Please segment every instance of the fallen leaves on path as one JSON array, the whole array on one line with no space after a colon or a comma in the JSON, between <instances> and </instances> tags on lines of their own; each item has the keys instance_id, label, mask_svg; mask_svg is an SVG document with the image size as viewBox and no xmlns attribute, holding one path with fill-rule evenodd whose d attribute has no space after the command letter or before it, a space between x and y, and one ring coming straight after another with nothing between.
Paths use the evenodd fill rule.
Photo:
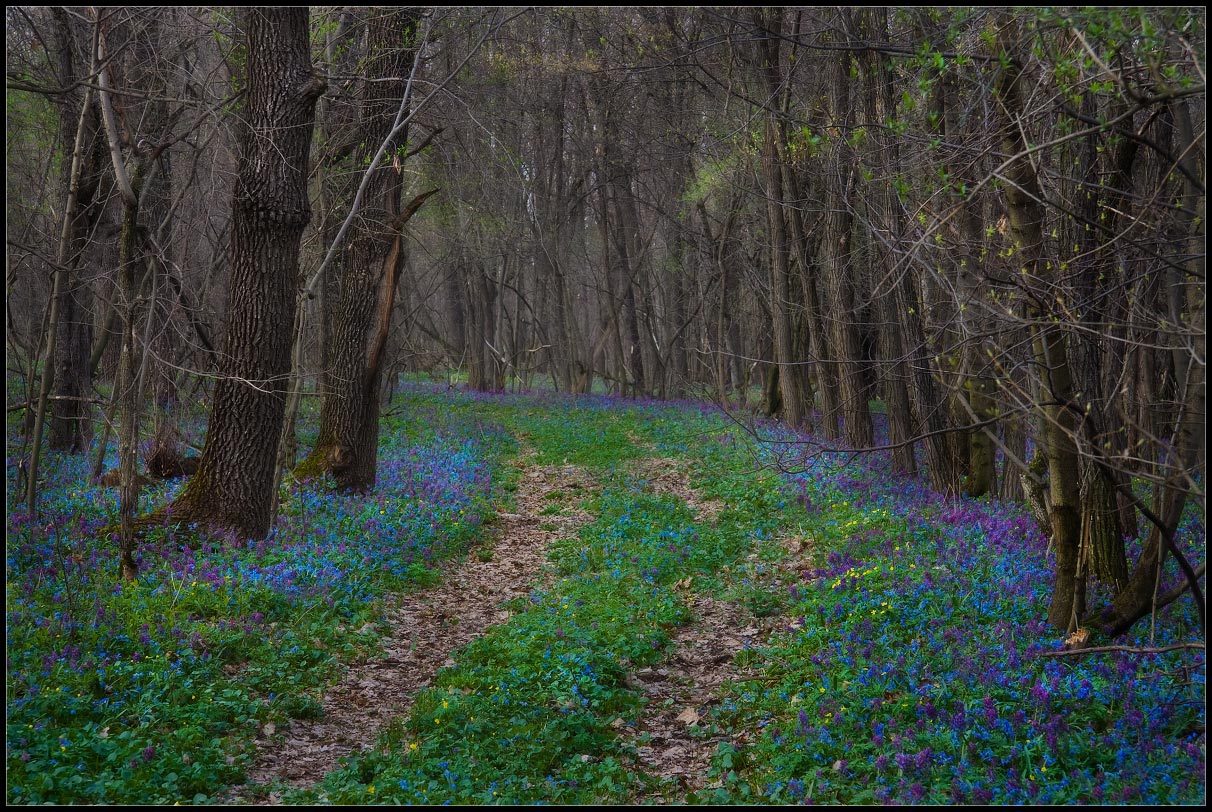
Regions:
<instances>
[{"instance_id":1,"label":"fallen leaves on path","mask_svg":"<svg viewBox=\"0 0 1212 812\"><path fill-rule=\"evenodd\" d=\"M657 779L659 786L635 799L639 803L684 802L687 794L708 787L711 762L721 742L744 745L747 734L743 732L730 738L711 734L703 723L709 708L718 702L723 683L753 676L755 669L737 665L737 653L758 646L781 621L776 620L756 621L748 611L734 603L697 593L693 597L693 620L673 632L668 655L660 666L643 668L628 677L628 684L648 698L646 708L630 733L635 740L637 767ZM688 476L679 462L661 457L636 462L636 470L655 492L670 493L684 500L699 522L713 521L724 505L717 500L704 500L690 485ZM675 590L693 591L693 579L686 578L674 584Z\"/></svg>"},{"instance_id":2,"label":"fallen leaves on path","mask_svg":"<svg viewBox=\"0 0 1212 812\"><path fill-rule=\"evenodd\" d=\"M747 612L733 603L699 595L694 603L695 618L674 632L667 659L660 666L640 669L629 678L629 683L647 697L648 703L631 734L636 740L637 766L660 781L660 786L636 799L638 803L684 802L686 794L708 787L710 763L721 742L743 745L745 733L731 737L711 735L703 723L709 708L717 702L724 682L750 677L755 671L737 664L735 655L765 638L771 629L756 625Z\"/></svg>"},{"instance_id":3,"label":"fallen leaves on path","mask_svg":"<svg viewBox=\"0 0 1212 812\"><path fill-rule=\"evenodd\" d=\"M591 518L575 505L596 484L576 466L528 466L529 455L518 460L523 469L515 496L518 512L497 514L491 561L480 561L475 554L446 568L439 585L420 591L388 598L386 617L391 629L382 641L384 658L351 666L342 681L323 696L323 713L318 720L293 720L284 738L273 738L274 726L266 725L257 741L259 753L246 786L234 788L230 803L252 802L251 786L279 782L298 788L314 786L345 756L374 747L378 732L396 718L407 715L418 692L431 684L439 669L456 664L452 654L495 625L508 621L509 612L501 605L513 597L527 595L543 576L547 546L556 538L569 535ZM276 803L281 799L273 793L261 802ZM558 515L550 515L553 503L563 508Z\"/></svg>"}]
</instances>

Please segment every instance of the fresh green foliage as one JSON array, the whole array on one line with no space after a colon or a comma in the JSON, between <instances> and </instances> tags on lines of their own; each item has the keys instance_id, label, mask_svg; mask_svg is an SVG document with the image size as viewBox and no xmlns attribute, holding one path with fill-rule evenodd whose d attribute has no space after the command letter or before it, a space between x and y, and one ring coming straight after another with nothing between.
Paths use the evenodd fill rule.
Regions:
<instances>
[{"instance_id":1,"label":"fresh green foliage","mask_svg":"<svg viewBox=\"0 0 1212 812\"><path fill-rule=\"evenodd\" d=\"M9 802L168 803L209 800L216 791L242 778L253 736L268 723L317 716L319 692L339 675L342 663L366 657L380 637L381 595L433 583L435 561L462 553L477 539L495 487L505 482L499 460L515 446L498 428L481 423L457 427L436 417L406 431L389 418L377 492L362 498L306 489L290 491L271 537L258 543L153 532L139 547L140 579L128 586L117 582L114 546L98 530L115 519L115 493L86 485L88 459L48 456L42 502L44 513L38 539L32 538L16 489L9 488L7 613L9 669L6 680ZM153 506L172 496L179 483L145 491L145 504Z\"/></svg>"},{"instance_id":2,"label":"fresh green foliage","mask_svg":"<svg viewBox=\"0 0 1212 812\"><path fill-rule=\"evenodd\" d=\"M1198 802L1203 793L1204 660L1190 654L1047 659L1061 642L1041 619L1052 566L1042 539L1019 509L982 500L943 501L913 481L889 475L882 461L803 457L800 437L776 434L760 444L712 410L594 397L479 395L409 384L385 422L379 489L364 498L292 489L272 537L255 545L160 535L143 542L140 582L116 584L112 549L94 536L116 509L111 493L81 487L83 462L52 457L44 502L50 522L36 545L18 504L9 504L8 801L204 803L244 775L254 734L321 713L320 694L348 664L370 655L385 630L379 598L388 591L420 588L438 578L432 563L446 555L494 556L484 525L495 506L508 510L519 481L510 457L524 443L538 464L584 466L599 488L561 487L552 514L570 500L594 517L576 533L551 545L551 584L510 603L511 619L465 647L368 752L354 757L315 788L286 800L350 803L620 803L661 787L636 767L634 728L647 700L627 675L666 658L674 630L692 619L695 600L706 594L756 618L781 618L782 632L732 657L758 676L726 687L697 729L719 738L708 788L689 795L688 802ZM674 461L712 512L703 514L645 477L653 458ZM1195 623L1183 602L1158 616L1156 643L1190 639ZM1203 520L1192 515L1180 531L1185 549L1202 548ZM169 485L148 494L153 503L171 496Z\"/></svg>"}]
</instances>

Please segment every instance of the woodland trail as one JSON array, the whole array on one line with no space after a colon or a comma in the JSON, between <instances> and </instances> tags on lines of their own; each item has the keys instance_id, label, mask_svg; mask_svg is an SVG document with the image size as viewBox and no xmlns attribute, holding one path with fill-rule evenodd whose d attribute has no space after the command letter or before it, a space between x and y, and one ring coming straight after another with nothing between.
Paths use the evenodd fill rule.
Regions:
<instances>
[{"instance_id":1,"label":"woodland trail","mask_svg":"<svg viewBox=\"0 0 1212 812\"><path fill-rule=\"evenodd\" d=\"M340 683L327 691L321 701L323 712L318 720L293 720L282 736L264 729L257 742L259 751L245 785L232 788L228 803L281 803L280 787L303 788L315 786L347 756L374 747L379 732L395 719L407 715L418 692L428 686L441 668L455 664L450 655L511 616L501 604L512 598L526 595L543 578L547 546L557 538L571 534L591 518L577 506L596 484L577 466L536 466L527 464L533 453L518 458L521 474L515 496L518 513L498 513L489 561L481 561L475 552L444 570L440 584L417 592L390 597L386 615L392 631L383 639L384 659L352 665ZM553 516L552 505L562 508Z\"/></svg>"},{"instance_id":2,"label":"woodland trail","mask_svg":"<svg viewBox=\"0 0 1212 812\"><path fill-rule=\"evenodd\" d=\"M637 766L657 782L633 800L637 803L685 803L688 794L720 784L709 780L712 760L722 742L742 746L749 735L745 730L732 737L711 732L699 723L718 700L721 686L727 681L751 678L757 669L738 663L737 653L760 644L780 622L772 619L765 622L755 619L747 609L732 602L693 592L694 582L689 578L674 585L694 607L691 621L675 630L663 663L642 668L628 677L628 685L644 695L648 703L629 734L635 741ZM642 462L637 468L655 492L675 495L686 503L700 524L711 523L724 506L716 501L705 501L689 486L689 477L674 460L655 458Z\"/></svg>"},{"instance_id":3,"label":"woodland trail","mask_svg":"<svg viewBox=\"0 0 1212 812\"><path fill-rule=\"evenodd\" d=\"M577 506L599 483L577 466L539 466L528 464L532 452L518 460L521 473L515 497L518 513L499 515L487 563L474 554L446 569L440 583L431 588L390 598L387 618L392 630L383 640L384 659L353 665L339 684L325 693L319 720L294 720L286 731L264 730L258 741L259 753L245 785L231 789L227 803L281 804L283 789L315 787L346 756L374 748L378 733L396 719L407 715L418 692L428 686L441 668L454 665L453 653L511 616L501 604L542 584L549 543L572 534L592 518ZM635 767L654 779L635 802L683 802L689 793L711 788L709 768L721 742L742 746L746 741L710 732L700 721L716 701L724 682L752 676L752 665L738 663L738 652L760 645L779 622L756 620L746 607L696 592L689 578L675 585L694 607L692 620L673 632L667 656L660 664L641 668L627 677L628 686L646 696L646 707L636 722L619 732L635 746ZM712 524L723 504L702 499L691 487L683 464L669 458L634 458L628 468L652 490L684 500L700 525Z\"/></svg>"},{"instance_id":4,"label":"woodland trail","mask_svg":"<svg viewBox=\"0 0 1212 812\"><path fill-rule=\"evenodd\" d=\"M709 788L709 770L720 743L743 744L748 734L733 737L712 733L699 722L717 701L723 682L753 676L755 670L737 665L736 654L756 641L760 629L745 625L747 613L734 604L705 596L694 602L694 618L673 633L668 656L660 666L642 668L629 677L629 685L643 693L649 702L634 729L638 766L658 781L658 785L636 798L636 803L684 803L687 794Z\"/></svg>"}]
</instances>

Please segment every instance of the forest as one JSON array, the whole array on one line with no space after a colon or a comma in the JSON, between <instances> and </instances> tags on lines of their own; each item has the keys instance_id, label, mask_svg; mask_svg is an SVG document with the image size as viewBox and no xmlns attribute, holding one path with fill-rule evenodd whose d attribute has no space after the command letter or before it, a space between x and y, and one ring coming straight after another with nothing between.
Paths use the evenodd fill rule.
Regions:
<instances>
[{"instance_id":1,"label":"forest","mask_svg":"<svg viewBox=\"0 0 1212 812\"><path fill-rule=\"evenodd\" d=\"M1206 802L1205 8L727 7L6 7L6 803L1202 804Z\"/></svg>"}]
</instances>

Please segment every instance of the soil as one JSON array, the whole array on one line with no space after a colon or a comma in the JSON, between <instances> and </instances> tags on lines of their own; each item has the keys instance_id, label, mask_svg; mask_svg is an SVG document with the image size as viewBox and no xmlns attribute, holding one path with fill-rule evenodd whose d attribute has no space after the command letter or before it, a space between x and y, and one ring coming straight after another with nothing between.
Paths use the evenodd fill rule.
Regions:
<instances>
[{"instance_id":1,"label":"soil","mask_svg":"<svg viewBox=\"0 0 1212 812\"><path fill-rule=\"evenodd\" d=\"M674 631L667 655L662 665L640 669L629 677L631 687L643 693L649 702L630 734L635 742L639 768L657 780L650 789L634 799L638 803L683 803L687 794L721 785L709 772L712 759L724 741L741 748L747 741L747 732L731 737L713 734L704 719L719 699L723 683L751 678L757 670L738 664L737 654L760 644L780 621L759 621L745 608L735 603L693 593L693 581L688 578L675 585L693 606L692 620ZM640 463L642 475L655 491L674 494L684 500L700 522L712 522L724 505L715 500L705 501L690 486L686 473L675 460L653 458Z\"/></svg>"},{"instance_id":2,"label":"soil","mask_svg":"<svg viewBox=\"0 0 1212 812\"><path fill-rule=\"evenodd\" d=\"M245 785L233 788L224 800L229 803L278 804L282 787L314 787L347 756L374 747L378 733L397 717L407 716L417 692L429 685L441 668L454 665L453 653L510 616L503 603L543 585L552 576L545 569L548 545L557 538L570 536L593 518L578 508L582 499L599 486L587 473L574 466L535 466L529 453L519 458L520 478L515 496L517 512L498 514L488 562L475 553L449 567L434 588L388 598L386 618L392 629L383 641L384 658L351 666L342 681L322 697L323 714L316 720L295 720L282 732L267 724L257 741L258 753ZM640 669L628 677L631 686L649 700L636 724L625 729L636 747L637 767L657 780L636 802L680 802L688 793L716 785L709 775L710 761L725 737L712 734L702 720L717 699L723 682L751 678L753 670L737 663L737 653L760 645L779 620L758 621L740 605L693 593L693 583L688 579L676 585L695 609L691 622L676 630L666 659L658 666ZM631 470L653 490L682 498L701 522L713 521L723 504L702 499L691 487L683 464L671 459L653 458L637 461ZM743 732L729 742L743 747Z\"/></svg>"},{"instance_id":3,"label":"soil","mask_svg":"<svg viewBox=\"0 0 1212 812\"><path fill-rule=\"evenodd\" d=\"M545 580L546 548L555 538L571 535L591 518L577 507L595 484L582 470L573 466L532 466L528 454L519 459L522 470L515 498L518 513L498 513L489 561L481 561L477 552L446 569L439 584L423 591L389 597L386 615L392 631L383 639L383 659L352 665L340 683L326 692L321 701L323 712L318 720L295 720L281 733L268 724L257 740L258 753L245 785L233 788L226 802L280 804L279 785L300 788L315 786L329 772L337 768L342 757L374 747L378 732L399 716L407 716L417 692L428 686L441 668L453 665L452 653L485 633L488 628L507 621L511 613L501 605L513 597L526 595ZM559 505L561 512L552 516L552 505Z\"/></svg>"}]
</instances>

